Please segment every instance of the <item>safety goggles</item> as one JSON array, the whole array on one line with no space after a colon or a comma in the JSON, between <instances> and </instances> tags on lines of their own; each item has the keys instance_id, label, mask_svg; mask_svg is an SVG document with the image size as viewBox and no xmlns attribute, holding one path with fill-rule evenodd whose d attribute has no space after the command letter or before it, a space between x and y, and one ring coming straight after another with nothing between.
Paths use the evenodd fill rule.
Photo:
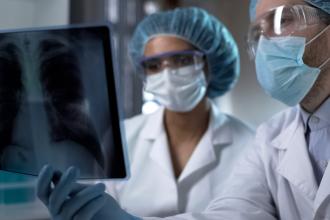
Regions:
<instances>
[{"instance_id":1,"label":"safety goggles","mask_svg":"<svg viewBox=\"0 0 330 220\"><path fill-rule=\"evenodd\" d=\"M154 56L144 57L141 59L140 64L143 69L145 74L147 75L154 74L162 72L165 68L175 69L187 66L194 65L198 68L200 63L203 62L204 56L205 55L201 52L196 50L185 50L181 51L176 51L159 54Z\"/></svg>"},{"instance_id":2,"label":"safety goggles","mask_svg":"<svg viewBox=\"0 0 330 220\"><path fill-rule=\"evenodd\" d=\"M297 32L305 29L309 26L313 25L318 24L322 21L328 21L330 16L326 13L316 8L310 6L304 5L294 5L290 6L286 5L282 5L273 9L261 16L254 22L250 26L248 31L247 40L249 53L252 59L255 57L256 51L259 41L261 35L267 38L277 37L282 36L290 36Z\"/></svg>"}]
</instances>

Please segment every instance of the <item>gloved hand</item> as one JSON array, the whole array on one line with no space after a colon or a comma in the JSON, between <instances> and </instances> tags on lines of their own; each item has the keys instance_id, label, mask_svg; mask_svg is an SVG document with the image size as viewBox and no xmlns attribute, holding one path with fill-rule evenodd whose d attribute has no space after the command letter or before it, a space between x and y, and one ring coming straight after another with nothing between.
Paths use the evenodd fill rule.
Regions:
<instances>
[{"instance_id":1,"label":"gloved hand","mask_svg":"<svg viewBox=\"0 0 330 220\"><path fill-rule=\"evenodd\" d=\"M68 169L63 175L61 173L54 171L52 167L45 165L39 175L37 185L37 195L42 202L46 205L51 215L53 220L69 220L73 219L82 220L141 220L138 218L133 216L122 210L115 200L105 192L105 185L101 184L89 185L76 183L76 179L79 175L77 170L73 167Z\"/></svg>"}]
</instances>

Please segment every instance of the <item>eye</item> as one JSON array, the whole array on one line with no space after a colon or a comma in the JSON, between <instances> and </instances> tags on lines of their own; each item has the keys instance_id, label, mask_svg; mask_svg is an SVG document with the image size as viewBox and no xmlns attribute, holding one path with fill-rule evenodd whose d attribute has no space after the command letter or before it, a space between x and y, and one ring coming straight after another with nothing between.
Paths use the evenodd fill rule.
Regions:
<instances>
[{"instance_id":1,"label":"eye","mask_svg":"<svg viewBox=\"0 0 330 220\"><path fill-rule=\"evenodd\" d=\"M281 22L280 20L281 26L282 26L284 27L289 25L292 24L293 20L294 20L292 16L288 15L283 15L281 18Z\"/></svg>"},{"instance_id":2,"label":"eye","mask_svg":"<svg viewBox=\"0 0 330 220\"><path fill-rule=\"evenodd\" d=\"M152 60L148 60L142 63L143 68L148 72L154 72L152 73L159 72L161 69L161 62L157 59L150 59Z\"/></svg>"},{"instance_id":3,"label":"eye","mask_svg":"<svg viewBox=\"0 0 330 220\"><path fill-rule=\"evenodd\" d=\"M174 61L177 67L178 65L178 67L192 65L194 63L194 59L192 55L175 55L173 58Z\"/></svg>"}]
</instances>

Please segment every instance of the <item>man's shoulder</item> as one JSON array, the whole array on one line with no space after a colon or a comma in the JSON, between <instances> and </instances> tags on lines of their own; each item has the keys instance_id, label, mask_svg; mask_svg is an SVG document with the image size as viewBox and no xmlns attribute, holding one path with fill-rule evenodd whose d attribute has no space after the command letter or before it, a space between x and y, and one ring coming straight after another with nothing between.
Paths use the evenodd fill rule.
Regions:
<instances>
[{"instance_id":1,"label":"man's shoulder","mask_svg":"<svg viewBox=\"0 0 330 220\"><path fill-rule=\"evenodd\" d=\"M299 107L295 106L297 107L291 107L284 110L276 114L268 120L261 124L257 129L256 135L256 139L259 141L268 141L266 142L272 141L272 140L283 132L285 132L285 129L291 125L295 120L299 113Z\"/></svg>"}]
</instances>

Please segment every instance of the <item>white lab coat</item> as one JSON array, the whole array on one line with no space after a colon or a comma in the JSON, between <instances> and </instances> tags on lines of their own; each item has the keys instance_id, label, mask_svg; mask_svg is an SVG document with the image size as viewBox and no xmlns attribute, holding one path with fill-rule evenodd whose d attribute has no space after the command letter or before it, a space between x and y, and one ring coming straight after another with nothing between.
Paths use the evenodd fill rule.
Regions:
<instances>
[{"instance_id":1,"label":"white lab coat","mask_svg":"<svg viewBox=\"0 0 330 220\"><path fill-rule=\"evenodd\" d=\"M166 133L163 125L163 118L164 108L151 115L140 115L126 121L125 125L131 173L131 178L126 182L107 182L107 191L118 201L122 208L135 215L140 216L168 216L185 212L198 211L204 210L208 204L222 190L224 181L228 178L236 159L249 144L247 144L253 140L254 134L250 128L238 120L230 116L221 113L215 105L211 102L211 114L209 126L180 176L176 180L173 170L168 145Z\"/></svg>"},{"instance_id":2,"label":"white lab coat","mask_svg":"<svg viewBox=\"0 0 330 220\"><path fill-rule=\"evenodd\" d=\"M319 187L316 182L313 171L304 134L304 126L297 106L279 114L266 123L260 126L257 131L255 143L255 147L250 148L248 153L244 157L235 167L231 177L226 185L224 193L212 202L205 211L199 213L176 216L167 218L173 220L220 220L224 219L245 220L313 220L330 219L330 166L328 166ZM148 219L158 219L156 218L145 218Z\"/></svg>"}]
</instances>

